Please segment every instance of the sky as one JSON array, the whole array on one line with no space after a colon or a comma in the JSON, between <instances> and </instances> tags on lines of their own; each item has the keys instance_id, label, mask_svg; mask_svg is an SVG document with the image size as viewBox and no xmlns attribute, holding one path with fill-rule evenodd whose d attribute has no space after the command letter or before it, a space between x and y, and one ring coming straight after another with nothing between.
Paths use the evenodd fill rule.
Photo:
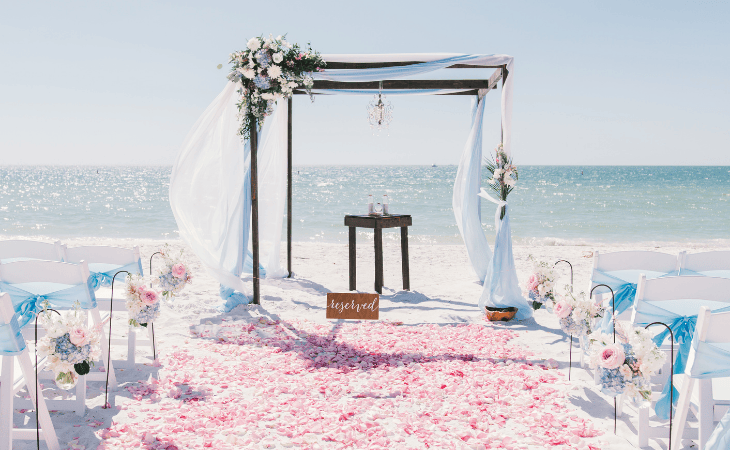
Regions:
<instances>
[{"instance_id":1,"label":"sky","mask_svg":"<svg viewBox=\"0 0 730 450\"><path fill-rule=\"evenodd\" d=\"M277 1L106 1L88 2L64 1L3 2L0 32L0 164L172 165L188 130L225 86L229 52L243 49L251 36L287 34L288 41L311 45L321 53L437 52L514 55L513 155L516 165L730 165L730 2L722 1L440 1ZM343 164L457 164L467 136L471 112L470 97L390 97L395 114L388 135L374 136L367 123L366 106L370 97L318 97L313 104L306 96L295 96L293 110L294 163L300 165ZM499 90L488 94L484 123L484 147L489 150L499 144ZM489 77L489 72L471 71L468 76Z\"/></svg>"}]
</instances>

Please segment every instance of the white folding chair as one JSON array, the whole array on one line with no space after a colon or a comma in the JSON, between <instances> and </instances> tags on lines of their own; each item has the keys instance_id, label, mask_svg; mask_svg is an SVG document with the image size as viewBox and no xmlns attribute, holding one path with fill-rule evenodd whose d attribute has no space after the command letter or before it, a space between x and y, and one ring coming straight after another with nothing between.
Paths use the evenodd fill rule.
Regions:
<instances>
[{"instance_id":1,"label":"white folding chair","mask_svg":"<svg viewBox=\"0 0 730 450\"><path fill-rule=\"evenodd\" d=\"M29 260L0 264L0 289L10 294L15 310L35 312L40 308L39 301L48 300L52 308L60 310L72 308L76 300L80 302L82 308L89 313L95 326L103 323L93 292L89 287L89 273L87 265L83 260L80 264L37 260ZM57 407L54 400L50 400L49 404L54 409L70 409L83 416L85 409L85 388L77 387L75 402L62 401ZM117 385L116 378L112 362L108 360L109 349L103 325L100 332L102 353L101 361L104 368L108 373L109 385L114 389ZM79 385L89 381L107 381L107 373L93 370L88 374L79 378ZM33 329L22 321L28 319L23 315L21 321L26 339L32 338Z\"/></svg>"},{"instance_id":2,"label":"white folding chair","mask_svg":"<svg viewBox=\"0 0 730 450\"><path fill-rule=\"evenodd\" d=\"M670 320L695 317L702 306L712 310L716 310L730 307L730 279L713 277L697 276L677 276L648 279L643 274L639 279L634 307L632 313L632 323L636 326L647 326L646 320L659 321L671 326ZM638 440L640 447L648 445L648 440L650 436L662 437L666 436L666 429L662 427L649 427L650 408L639 408ZM669 370L664 370L652 382L658 382L663 388L669 381ZM685 380L683 374L674 374L674 386L682 386ZM668 352L671 347L668 336L661 349ZM659 333L665 330L662 326L655 326L654 331ZM676 356L679 350L678 343L674 347ZM662 315L666 315L664 320L656 320ZM666 369L669 365L671 359L667 358ZM652 397L654 401L658 398L658 393ZM662 310L652 310L655 306ZM624 403L621 397L618 402Z\"/></svg>"},{"instance_id":3,"label":"white folding chair","mask_svg":"<svg viewBox=\"0 0 730 450\"><path fill-rule=\"evenodd\" d=\"M63 248L60 240L52 243L28 240L0 240L0 263L35 259L39 260L60 261L64 261L63 256Z\"/></svg>"},{"instance_id":4,"label":"white folding chair","mask_svg":"<svg viewBox=\"0 0 730 450\"><path fill-rule=\"evenodd\" d=\"M139 248L137 245L131 249L111 246L92 246L70 247L64 246L65 261L76 263L86 260L91 274L92 284L96 291L96 300L101 311L112 311L111 284L114 274L120 271L126 271L136 274L143 275L143 271ZM148 339L137 339L137 327L129 326L127 341L120 339L112 339L111 343L117 345L127 345L127 361L128 365L134 365L136 361L135 357L137 344L148 345L152 350L153 342L151 334L152 324L148 324L147 331ZM113 312L119 312L126 311L125 291L126 285L126 274L119 274L115 280Z\"/></svg>"},{"instance_id":5,"label":"white folding chair","mask_svg":"<svg viewBox=\"0 0 730 450\"><path fill-rule=\"evenodd\" d=\"M680 255L680 275L700 275L726 278L730 278L730 251L708 251L710 252L692 253L682 252Z\"/></svg>"},{"instance_id":6,"label":"white folding chair","mask_svg":"<svg viewBox=\"0 0 730 450\"><path fill-rule=\"evenodd\" d=\"M593 258L593 268L589 284L588 293L592 292L596 288L593 295L597 302L602 302L608 315L612 314L611 295L609 290L599 285L608 285L615 294L617 302L617 310L623 311L617 315L617 319L626 321L631 320L631 306L639 277L643 273L649 278L655 278L676 273L679 269L679 256L660 252L648 251L626 251L607 253L601 253L595 250ZM585 367L584 352L581 352L581 365Z\"/></svg>"},{"instance_id":7,"label":"white folding chair","mask_svg":"<svg viewBox=\"0 0 730 450\"><path fill-rule=\"evenodd\" d=\"M730 312L712 313L711 308L701 307L686 368L676 412L672 441L672 450L677 450L684 434L688 411L692 410L699 422L699 448L704 449L714 427L714 422L720 420L730 405L730 335ZM707 368L707 359L710 359L719 366L712 369ZM718 350L720 355L714 353ZM721 360L724 355L725 361Z\"/></svg>"},{"instance_id":8,"label":"white folding chair","mask_svg":"<svg viewBox=\"0 0 730 450\"><path fill-rule=\"evenodd\" d=\"M0 450L11 450L13 446L13 440L35 440L38 433L45 442L48 450L59 450L59 443L40 387L36 382L36 370L29 356L28 349L19 328L11 300L8 294L0 292L0 357L2 363L0 371ZM36 412L40 428L13 428L13 415L15 394L19 391L26 386L35 410L36 394L38 395Z\"/></svg>"}]
</instances>

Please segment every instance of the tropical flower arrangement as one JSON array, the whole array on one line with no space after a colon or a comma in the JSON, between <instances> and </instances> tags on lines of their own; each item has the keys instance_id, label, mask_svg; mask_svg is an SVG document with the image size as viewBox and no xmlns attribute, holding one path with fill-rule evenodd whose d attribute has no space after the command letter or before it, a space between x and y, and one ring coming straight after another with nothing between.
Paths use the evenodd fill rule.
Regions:
<instances>
[{"instance_id":1,"label":"tropical flower arrangement","mask_svg":"<svg viewBox=\"0 0 730 450\"><path fill-rule=\"evenodd\" d=\"M553 309L554 314L558 317L561 329L567 334L581 337L590 334L595 321L604 315L604 309L602 305L585 299L585 293L581 292L578 299L566 285L565 294L555 305Z\"/></svg>"},{"instance_id":2,"label":"tropical flower arrangement","mask_svg":"<svg viewBox=\"0 0 730 450\"><path fill-rule=\"evenodd\" d=\"M171 300L174 296L179 294L187 284L192 283L192 275L189 268L181 261L182 249L179 256L173 256L167 244L165 248L160 250L161 255L164 259L164 267L159 273L156 283L162 292L162 294L167 300Z\"/></svg>"},{"instance_id":3,"label":"tropical flower arrangement","mask_svg":"<svg viewBox=\"0 0 730 450\"><path fill-rule=\"evenodd\" d=\"M534 262L534 272L530 276L525 286L529 297L532 301L533 310L539 310L546 302L549 306L553 306L555 302L555 295L554 288L556 277L552 267L544 261L536 262L531 254L529 258Z\"/></svg>"},{"instance_id":4,"label":"tropical flower arrangement","mask_svg":"<svg viewBox=\"0 0 730 450\"><path fill-rule=\"evenodd\" d=\"M512 163L512 158L508 157L504 151L502 142L495 149L495 154L494 159L485 159L486 168L490 171L492 177L488 182L497 195L500 200L506 201L509 194L514 188L518 180L518 173L517 169ZM502 205L500 220L504 218L506 208Z\"/></svg>"},{"instance_id":5,"label":"tropical flower arrangement","mask_svg":"<svg viewBox=\"0 0 730 450\"><path fill-rule=\"evenodd\" d=\"M141 276L129 274L127 278L126 303L127 309L130 315L129 324L136 327L146 327L148 323L152 322L158 318L160 313L160 297L158 293L153 290L146 287Z\"/></svg>"},{"instance_id":6,"label":"tropical flower arrangement","mask_svg":"<svg viewBox=\"0 0 730 450\"><path fill-rule=\"evenodd\" d=\"M53 371L56 385L60 388L65 390L70 389L76 385L79 376L88 374L95 361L99 359L101 353L100 346L100 338L97 328L88 328L86 314L81 312L78 300L73 309L56 314L48 308L48 302L44 302L43 309L39 314L38 318L46 332L45 336L38 340L38 355L48 358L48 368Z\"/></svg>"},{"instance_id":7,"label":"tropical flower arrangement","mask_svg":"<svg viewBox=\"0 0 730 450\"><path fill-rule=\"evenodd\" d=\"M306 49L300 49L299 45L287 42L284 36L255 37L250 39L245 50L231 53L229 62L233 64L231 71L227 77L230 81L241 84L239 91L241 98L237 104L242 123L238 133L248 140L251 131L256 124L261 126L266 116L272 114L274 105L278 99L290 97L296 88L304 88L312 100L311 89L313 81L310 73L324 70L325 63L318 52L314 51L309 43Z\"/></svg>"},{"instance_id":8,"label":"tropical flower arrangement","mask_svg":"<svg viewBox=\"0 0 730 450\"><path fill-rule=\"evenodd\" d=\"M603 392L612 396L623 394L640 404L651 401L650 377L658 372L665 362L666 354L658 348L652 339L652 335L643 328L636 328L627 322L616 322L616 343L614 343L612 335L597 331L587 336L590 343L590 363L591 367L598 370L598 376Z\"/></svg>"}]
</instances>

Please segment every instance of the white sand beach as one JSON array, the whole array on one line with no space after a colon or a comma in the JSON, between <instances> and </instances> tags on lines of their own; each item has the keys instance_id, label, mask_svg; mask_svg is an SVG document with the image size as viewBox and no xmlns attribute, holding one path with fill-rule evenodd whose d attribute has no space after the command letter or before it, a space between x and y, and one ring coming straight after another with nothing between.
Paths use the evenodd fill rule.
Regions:
<instances>
[{"instance_id":1,"label":"white sand beach","mask_svg":"<svg viewBox=\"0 0 730 450\"><path fill-rule=\"evenodd\" d=\"M132 368L118 364L117 373L119 387L112 396L112 409L102 409L104 394L100 383L90 383L87 415L81 419L70 412L51 413L62 447L93 449L105 441L114 442L114 433L104 432L108 427L126 424L133 430L145 413L154 416L164 404L147 398L140 402L130 398L129 389L135 390L152 376L163 384L166 376L165 355L188 350L192 356L205 356L195 342L202 341L190 331L216 336L223 322L256 323L262 317L272 320L293 321L308 321L333 327L336 322L325 319L326 292L347 292L348 245L295 242L293 246L293 279L263 280L261 287L261 306L240 306L228 314L220 314L215 308L221 303L216 282L204 272L200 263L181 240L167 241L175 249L185 249L185 258L192 268L195 280L172 304L165 304L156 329L161 366L152 365L148 348L138 348L138 365ZM603 435L582 440L575 446L567 445L554 448L586 448L617 449L634 447L636 440L636 417L632 408L626 408L623 417L619 418L617 435L613 434L613 400L601 394L593 383L592 375L577 364L579 348L574 348L571 382L567 383L568 339L560 330L554 315L540 309L531 320L490 325L476 306L482 288L470 268L464 247L454 245L410 246L411 291L401 291L400 247L396 244L385 243L385 288L380 300L380 321L408 324L476 324L494 328L514 330L518 336L509 344L521 346L532 352L531 360L536 364L555 359L560 379L554 386L565 393L567 406L576 416L590 421ZM515 246L514 253L520 281L525 280L532 268L528 255L550 263L565 258L572 263L575 271L575 290L587 289L593 251L655 250L674 254L681 251L722 250L709 242L693 245L649 243L639 245L555 246ZM99 238L76 238L63 241L69 245L97 245L140 246L144 261L166 241ZM362 242L358 247L358 289L363 292L371 292L374 279L372 243ZM230 448L281 448L291 446L292 442L285 439L264 441L259 445L234 445ZM115 318L115 338L127 333L125 313ZM16 416L16 427L36 420L30 411ZM544 448L517 439L505 448ZM569 282L568 265L560 265L560 285ZM113 347L113 360L125 359L126 347ZM455 448L484 448L454 438ZM322 441L307 448L341 448L333 443ZM666 448L666 439L651 439L651 448ZM35 442L16 443L16 448L35 448ZM136 448L120 444L109 448ZM169 448L151 445L145 448Z\"/></svg>"}]
</instances>

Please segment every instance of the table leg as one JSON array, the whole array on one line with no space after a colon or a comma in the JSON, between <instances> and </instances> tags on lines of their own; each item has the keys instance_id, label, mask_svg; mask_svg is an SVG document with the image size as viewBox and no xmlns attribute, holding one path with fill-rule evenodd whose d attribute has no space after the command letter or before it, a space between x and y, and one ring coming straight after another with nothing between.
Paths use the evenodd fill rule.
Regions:
<instances>
[{"instance_id":1,"label":"table leg","mask_svg":"<svg viewBox=\"0 0 730 450\"><path fill-rule=\"evenodd\" d=\"M375 291L380 294L382 294L383 280L383 269L382 234L382 228L374 228L374 233L375 267Z\"/></svg>"},{"instance_id":2,"label":"table leg","mask_svg":"<svg viewBox=\"0 0 730 450\"><path fill-rule=\"evenodd\" d=\"M349 227L349 290L351 291L356 290L356 227Z\"/></svg>"},{"instance_id":3,"label":"table leg","mask_svg":"<svg viewBox=\"0 0 730 450\"><path fill-rule=\"evenodd\" d=\"M402 268L403 290L410 290L409 267L408 242L408 227L404 226L405 227L401 227L401 241L402 263Z\"/></svg>"}]
</instances>

